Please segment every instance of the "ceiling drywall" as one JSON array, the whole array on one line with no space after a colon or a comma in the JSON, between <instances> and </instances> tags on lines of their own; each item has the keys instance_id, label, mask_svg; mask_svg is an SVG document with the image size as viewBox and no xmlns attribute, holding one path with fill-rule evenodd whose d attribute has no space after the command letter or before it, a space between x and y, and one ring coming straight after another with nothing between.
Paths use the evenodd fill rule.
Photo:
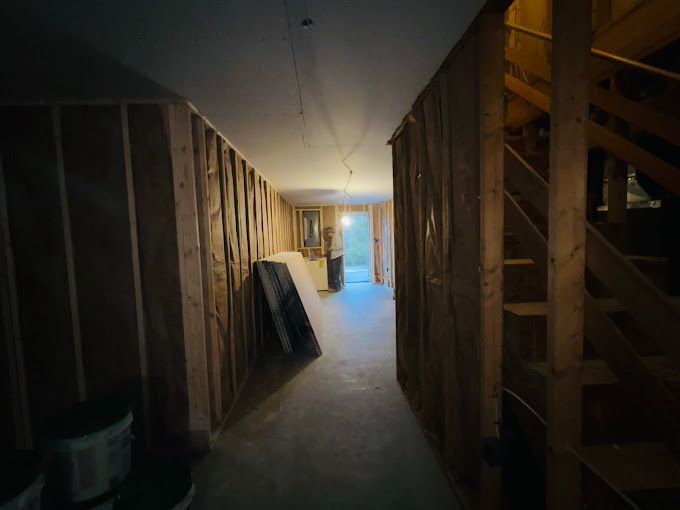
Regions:
<instances>
[{"instance_id":1,"label":"ceiling drywall","mask_svg":"<svg viewBox=\"0 0 680 510\"><path fill-rule=\"evenodd\" d=\"M385 143L419 93L482 6L484 0L362 0L185 0L35 0L31 2L11 1L29 17L35 17L54 28L67 33L192 101L251 163L294 203L338 203L348 175L346 164L354 171L349 188L352 203L372 203L391 197L391 150ZM309 18L314 24L304 29L302 21Z\"/></svg>"}]
</instances>

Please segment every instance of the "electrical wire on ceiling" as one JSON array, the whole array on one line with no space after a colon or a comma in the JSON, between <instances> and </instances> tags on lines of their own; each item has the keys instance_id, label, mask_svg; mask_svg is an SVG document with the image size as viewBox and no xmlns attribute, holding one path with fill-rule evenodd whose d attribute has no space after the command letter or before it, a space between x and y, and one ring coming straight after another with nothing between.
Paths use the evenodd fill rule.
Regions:
<instances>
[{"instance_id":1,"label":"electrical wire on ceiling","mask_svg":"<svg viewBox=\"0 0 680 510\"><path fill-rule=\"evenodd\" d=\"M301 116L302 126L301 135L304 148L308 148L308 146L305 135L306 122L302 97L302 89L300 81L299 72L293 38L292 30L290 22L290 15L287 0L283 0L284 9L285 11L289 43L292 57L299 104L299 115Z\"/></svg>"},{"instance_id":2,"label":"electrical wire on ceiling","mask_svg":"<svg viewBox=\"0 0 680 510\"><path fill-rule=\"evenodd\" d=\"M293 63L299 106L299 113L302 123L301 136L304 149L310 148L305 135L306 129L306 121L303 103L302 92L299 69L293 39L293 35L290 18L290 13L287 0L282 0L285 12L289 44ZM352 168L348 165L346 161L352 152L342 157L341 161L348 173L346 182L342 194L340 202L340 213L347 213L351 199L348 189L354 172ZM305 0L305 17L302 23L305 28L311 28L313 25L313 21L309 16L309 6L307 0ZM332 145L342 151L342 146L338 144Z\"/></svg>"}]
</instances>

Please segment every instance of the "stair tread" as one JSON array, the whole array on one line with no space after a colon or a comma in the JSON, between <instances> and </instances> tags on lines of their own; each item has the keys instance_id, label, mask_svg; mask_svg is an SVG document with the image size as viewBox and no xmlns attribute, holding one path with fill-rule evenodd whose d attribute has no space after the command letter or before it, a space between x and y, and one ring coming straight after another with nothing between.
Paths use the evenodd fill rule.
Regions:
<instances>
[{"instance_id":1,"label":"stair tread","mask_svg":"<svg viewBox=\"0 0 680 510\"><path fill-rule=\"evenodd\" d=\"M529 258L514 258L510 259L505 259L504 261L504 265L532 265L534 264L533 259Z\"/></svg>"},{"instance_id":2,"label":"stair tread","mask_svg":"<svg viewBox=\"0 0 680 510\"><path fill-rule=\"evenodd\" d=\"M619 382L615 374L610 370L605 360L584 360L583 364L582 381L582 385L600 385L615 384ZM644 356L642 358L648 369L664 381L680 383L680 371L675 367L670 359L664 356ZM547 374L547 362L533 362L528 364L529 368L539 373L544 376Z\"/></svg>"},{"instance_id":3,"label":"stair tread","mask_svg":"<svg viewBox=\"0 0 680 510\"><path fill-rule=\"evenodd\" d=\"M548 303L544 301L539 301L535 302L529 302L507 303L504 304L504 310L518 316L546 316L548 312ZM608 313L611 312L623 311L625 309L615 298L603 298L601 299L597 299L597 301L602 310Z\"/></svg>"},{"instance_id":4,"label":"stair tread","mask_svg":"<svg viewBox=\"0 0 680 510\"><path fill-rule=\"evenodd\" d=\"M675 457L663 443L649 442L598 445L583 447L578 454L601 476L622 492L627 492L662 489L667 488L680 488L680 465Z\"/></svg>"}]
</instances>

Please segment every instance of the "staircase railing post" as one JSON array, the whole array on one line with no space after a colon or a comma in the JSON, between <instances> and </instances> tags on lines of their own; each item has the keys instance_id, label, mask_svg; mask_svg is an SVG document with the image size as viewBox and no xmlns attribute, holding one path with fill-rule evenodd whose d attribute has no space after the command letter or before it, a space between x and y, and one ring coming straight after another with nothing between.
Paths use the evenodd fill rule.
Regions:
<instances>
[{"instance_id":1,"label":"staircase railing post","mask_svg":"<svg viewBox=\"0 0 680 510\"><path fill-rule=\"evenodd\" d=\"M588 68L591 39L591 0L576 0L568 1L552 0L553 14L552 80L551 89L549 215L548 267L547 396L547 508L552 509L580 509L581 496L580 463L571 451L580 448L582 407L581 376L583 347L585 256L585 217L586 203L588 98L589 80Z\"/></svg>"}]
</instances>

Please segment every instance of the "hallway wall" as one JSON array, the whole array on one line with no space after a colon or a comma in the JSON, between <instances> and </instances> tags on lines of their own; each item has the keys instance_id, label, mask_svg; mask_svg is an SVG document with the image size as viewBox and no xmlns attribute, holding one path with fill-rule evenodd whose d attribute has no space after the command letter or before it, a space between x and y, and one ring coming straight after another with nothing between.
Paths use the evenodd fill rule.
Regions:
<instances>
[{"instance_id":1,"label":"hallway wall","mask_svg":"<svg viewBox=\"0 0 680 510\"><path fill-rule=\"evenodd\" d=\"M503 10L490 1L418 98L392 139L394 178L395 266L397 377L415 413L441 455L443 464L460 486L479 497L495 497L499 491L500 474L482 461L482 437L496 437L495 428L499 418L495 396L500 375L500 328L496 327L502 319L502 261L503 39ZM477 504L481 508L494 508L493 504Z\"/></svg>"},{"instance_id":2,"label":"hallway wall","mask_svg":"<svg viewBox=\"0 0 680 510\"><path fill-rule=\"evenodd\" d=\"M2 447L41 447L51 419L79 401L111 396L122 397L134 407L136 448L172 443L174 449L206 450L234 402L259 352L262 342L253 290L253 261L271 254L293 249L292 206L186 101L173 99L163 103L102 101L96 104L57 104L1 108L0 136L0 318L2 346L0 360Z\"/></svg>"}]
</instances>

